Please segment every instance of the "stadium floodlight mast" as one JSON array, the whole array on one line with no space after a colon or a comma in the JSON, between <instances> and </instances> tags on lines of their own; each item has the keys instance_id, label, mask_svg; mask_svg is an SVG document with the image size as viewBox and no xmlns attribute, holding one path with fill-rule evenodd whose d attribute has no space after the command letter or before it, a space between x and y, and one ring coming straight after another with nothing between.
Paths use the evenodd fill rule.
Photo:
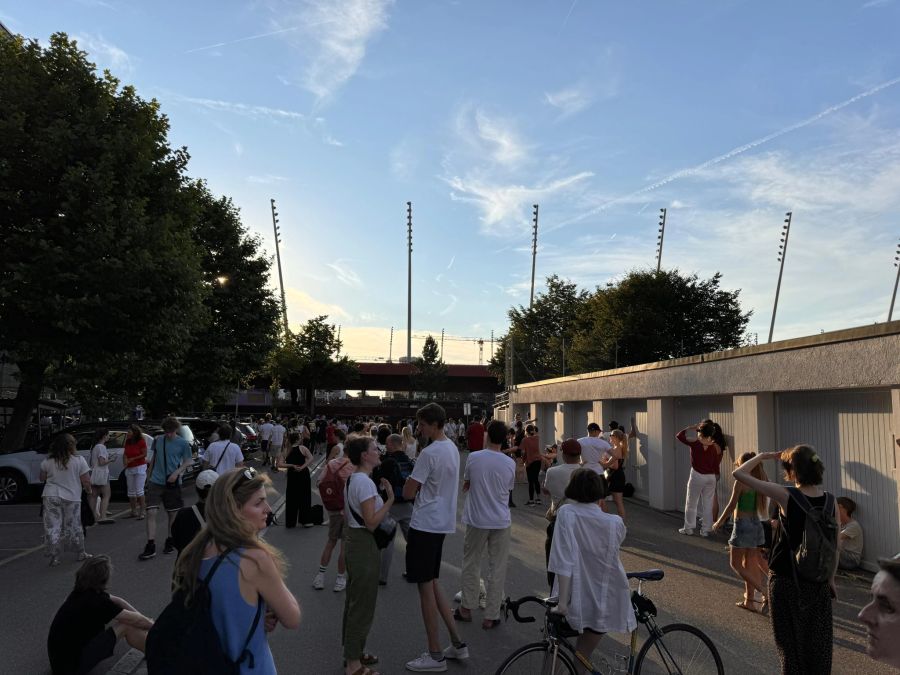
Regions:
<instances>
[{"instance_id":1,"label":"stadium floodlight mast","mask_svg":"<svg viewBox=\"0 0 900 675\"><path fill-rule=\"evenodd\" d=\"M538 220L539 208L539 204L533 204L533 219L532 232L533 236L532 241L532 263L531 286L530 300L529 309L533 306L535 279L537 243Z\"/></svg>"},{"instance_id":2,"label":"stadium floodlight mast","mask_svg":"<svg viewBox=\"0 0 900 675\"><path fill-rule=\"evenodd\" d=\"M411 319L411 298L412 276L411 270L413 245L412 242L412 205L409 200L407 204L408 256L408 319L407 342L407 360L411 363L411 342L412 338Z\"/></svg>"},{"instance_id":3,"label":"stadium floodlight mast","mask_svg":"<svg viewBox=\"0 0 900 675\"><path fill-rule=\"evenodd\" d=\"M772 317L770 327L768 342L772 343L775 322L784 266L786 255L790 229L792 218L792 212L786 212L780 240L778 259L780 266Z\"/></svg>"},{"instance_id":4,"label":"stadium floodlight mast","mask_svg":"<svg viewBox=\"0 0 900 675\"><path fill-rule=\"evenodd\" d=\"M657 255L657 273L661 272L661 258L663 249L664 235L666 222L667 208L660 208L660 218L657 241L657 247L656 251Z\"/></svg>"},{"instance_id":5,"label":"stadium floodlight mast","mask_svg":"<svg viewBox=\"0 0 900 675\"><path fill-rule=\"evenodd\" d=\"M281 241L278 215L274 198L270 200L275 240L276 256L278 269L282 309L283 326L285 333L285 338L290 336L286 308L286 303L281 261L280 256L280 245Z\"/></svg>"},{"instance_id":6,"label":"stadium floodlight mast","mask_svg":"<svg viewBox=\"0 0 900 675\"><path fill-rule=\"evenodd\" d=\"M900 242L898 242L896 253L894 259L894 266L898 268L889 310L888 319L889 323L891 321L899 284L900 284Z\"/></svg>"}]
</instances>

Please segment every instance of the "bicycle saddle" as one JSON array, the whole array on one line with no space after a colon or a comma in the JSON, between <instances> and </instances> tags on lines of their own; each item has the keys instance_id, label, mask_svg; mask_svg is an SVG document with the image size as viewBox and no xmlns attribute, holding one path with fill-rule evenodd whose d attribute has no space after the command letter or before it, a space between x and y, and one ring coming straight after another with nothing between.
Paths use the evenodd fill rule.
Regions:
<instances>
[{"instance_id":1,"label":"bicycle saddle","mask_svg":"<svg viewBox=\"0 0 900 675\"><path fill-rule=\"evenodd\" d=\"M658 581L664 579L664 571L659 569L653 569L641 572L627 572L627 578L632 579L636 579L650 581Z\"/></svg>"}]
</instances>

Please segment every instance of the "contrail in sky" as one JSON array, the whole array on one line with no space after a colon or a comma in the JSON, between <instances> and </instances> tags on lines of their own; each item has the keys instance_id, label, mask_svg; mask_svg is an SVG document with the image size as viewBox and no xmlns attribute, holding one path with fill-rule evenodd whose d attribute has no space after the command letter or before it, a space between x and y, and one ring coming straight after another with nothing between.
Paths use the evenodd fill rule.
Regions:
<instances>
[{"instance_id":1,"label":"contrail in sky","mask_svg":"<svg viewBox=\"0 0 900 675\"><path fill-rule=\"evenodd\" d=\"M188 54L230 45L242 42L259 39L298 30L304 28L320 25L333 22L333 20L328 20L302 26L297 26L278 30L256 35L241 38L230 41L217 43L188 50L183 53Z\"/></svg>"},{"instance_id":2,"label":"contrail in sky","mask_svg":"<svg viewBox=\"0 0 900 675\"><path fill-rule=\"evenodd\" d=\"M654 183L622 196L612 199L585 213L558 224L557 228L574 223L601 212L622 201L653 191L678 179L698 173L705 169L737 156L782 136L810 125L829 115L853 104L864 98L871 96L899 83L899 77L878 85L837 104L831 106L808 118L743 145L737 147L723 154L706 161L698 165L680 170Z\"/></svg>"}]
</instances>

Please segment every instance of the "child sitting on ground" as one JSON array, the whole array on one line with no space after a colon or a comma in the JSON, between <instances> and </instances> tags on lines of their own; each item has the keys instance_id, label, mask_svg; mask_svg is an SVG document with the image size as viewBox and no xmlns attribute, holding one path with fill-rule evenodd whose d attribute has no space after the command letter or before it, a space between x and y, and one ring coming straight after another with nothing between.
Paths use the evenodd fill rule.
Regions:
<instances>
[{"instance_id":1,"label":"child sitting on ground","mask_svg":"<svg viewBox=\"0 0 900 675\"><path fill-rule=\"evenodd\" d=\"M863 547L863 531L858 521L853 518L856 507L856 503L848 497L841 497L836 500L838 508L840 531L838 540L839 554L839 568L846 570L856 569L861 563Z\"/></svg>"}]
</instances>

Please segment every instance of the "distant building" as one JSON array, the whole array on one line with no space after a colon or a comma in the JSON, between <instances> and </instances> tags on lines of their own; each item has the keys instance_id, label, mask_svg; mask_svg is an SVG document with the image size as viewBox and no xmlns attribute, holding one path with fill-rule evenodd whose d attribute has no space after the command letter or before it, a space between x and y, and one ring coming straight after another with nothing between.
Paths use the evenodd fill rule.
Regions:
<instances>
[{"instance_id":1,"label":"distant building","mask_svg":"<svg viewBox=\"0 0 900 675\"><path fill-rule=\"evenodd\" d=\"M13 37L13 33L0 21L0 39Z\"/></svg>"}]
</instances>

